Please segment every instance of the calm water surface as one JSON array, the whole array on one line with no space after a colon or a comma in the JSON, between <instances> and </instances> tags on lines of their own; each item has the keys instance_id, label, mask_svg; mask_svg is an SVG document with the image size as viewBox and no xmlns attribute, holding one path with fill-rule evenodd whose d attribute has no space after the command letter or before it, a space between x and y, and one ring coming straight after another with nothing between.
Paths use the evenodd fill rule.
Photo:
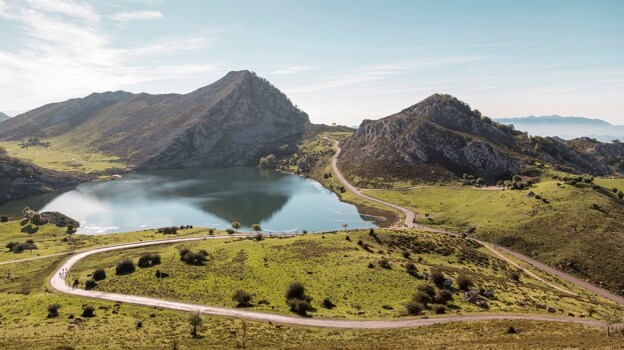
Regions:
<instances>
[{"instance_id":1,"label":"calm water surface","mask_svg":"<svg viewBox=\"0 0 624 350\"><path fill-rule=\"evenodd\" d=\"M61 212L81 222L79 233L96 234L131 231L176 225L188 225L212 227L223 229L230 227L231 221L239 221L245 230L255 223L260 223L264 232L275 232L326 231L342 229L342 224L347 223L349 228L365 228L376 227L372 222L364 220L359 214L355 206L341 202L335 194L321 186L318 182L293 175L253 168L230 168L226 169L202 169L162 170L129 174L116 181L84 183L72 190L46 194L11 203L1 208L0 212L20 212L26 205L38 211L56 211Z\"/></svg>"}]
</instances>

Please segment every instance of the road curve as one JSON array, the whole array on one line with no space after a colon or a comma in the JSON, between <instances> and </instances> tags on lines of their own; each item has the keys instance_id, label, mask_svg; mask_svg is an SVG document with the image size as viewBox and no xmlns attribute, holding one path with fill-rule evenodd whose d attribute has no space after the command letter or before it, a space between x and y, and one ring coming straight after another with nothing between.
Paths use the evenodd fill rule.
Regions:
<instances>
[{"instance_id":1,"label":"road curve","mask_svg":"<svg viewBox=\"0 0 624 350\"><path fill-rule=\"evenodd\" d=\"M331 165L333 170L335 174L345 187L354 193L358 196L366 199L392 208L400 211L404 214L405 218L404 225L410 228L415 227L414 222L415 215L413 211L407 209L392 203L386 202L382 200L369 196L365 194L356 187L352 185L345 179L343 175L339 170L337 166L337 160L341 150L339 146L339 141L332 139L323 137L325 138L323 139L333 142L335 147L336 151L335 155L331 158Z\"/></svg>"},{"instance_id":2,"label":"road curve","mask_svg":"<svg viewBox=\"0 0 624 350\"><path fill-rule=\"evenodd\" d=\"M500 258L515 267L521 270L526 274L535 279L553 288L570 295L576 296L577 294L547 281L530 271L522 267L499 252L502 251L542 271L553 274L566 281L586 290L594 293L610 300L620 305L624 305L624 298L566 273L553 268L545 264L520 253L515 252L507 248L473 238L468 238L481 244ZM367 195L348 182L337 167L337 160L341 150L339 146L339 141L325 137L323 138L334 143L336 152L331 160L332 169L343 185L357 195L361 197L399 210L405 214L405 225L408 227L415 227L427 231L459 236L457 233L447 231L422 225L413 224L415 213L408 209Z\"/></svg>"},{"instance_id":3,"label":"road curve","mask_svg":"<svg viewBox=\"0 0 624 350\"><path fill-rule=\"evenodd\" d=\"M58 267L50 281L51 287L61 293L104 300L189 312L199 312L204 314L220 316L242 318L257 321L268 321L276 323L326 328L353 329L385 329L426 326L430 325L457 322L473 322L495 320L525 320L555 322L584 325L595 327L603 327L604 323L594 319L568 318L540 315L497 314L449 316L429 318L409 318L389 320L352 320L308 318L251 311L238 309L208 306L186 302L172 301L140 296L75 289L71 289L62 274L63 271L70 271L73 266L81 260L91 255L109 251L137 248L156 245L212 239L221 239L243 237L250 237L246 235L233 235L226 236L188 237L126 244L97 248L75 254L69 258Z\"/></svg>"}]
</instances>

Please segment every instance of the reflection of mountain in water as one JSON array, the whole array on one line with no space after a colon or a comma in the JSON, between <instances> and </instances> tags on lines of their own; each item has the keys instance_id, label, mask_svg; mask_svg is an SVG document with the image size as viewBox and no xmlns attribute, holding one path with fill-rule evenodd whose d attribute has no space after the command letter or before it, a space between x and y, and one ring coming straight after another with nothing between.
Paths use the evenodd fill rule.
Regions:
<instances>
[{"instance_id":1,"label":"reflection of mountain in water","mask_svg":"<svg viewBox=\"0 0 624 350\"><path fill-rule=\"evenodd\" d=\"M292 179L287 175L272 171L260 170L252 168L235 168L233 169L185 169L160 171L156 172L157 176L150 177L150 191L146 192L148 198L169 200L173 198L190 201L194 205L204 211L220 217L228 222L239 221L242 225L247 226L267 220L284 207L293 193ZM143 175L150 175L149 171Z\"/></svg>"}]
</instances>

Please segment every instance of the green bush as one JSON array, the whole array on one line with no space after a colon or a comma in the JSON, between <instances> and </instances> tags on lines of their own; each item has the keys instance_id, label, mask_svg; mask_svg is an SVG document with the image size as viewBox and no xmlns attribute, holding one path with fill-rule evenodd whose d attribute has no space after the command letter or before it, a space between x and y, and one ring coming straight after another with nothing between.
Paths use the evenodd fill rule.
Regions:
<instances>
[{"instance_id":1,"label":"green bush","mask_svg":"<svg viewBox=\"0 0 624 350\"><path fill-rule=\"evenodd\" d=\"M116 264L115 270L117 275L122 275L129 274L135 271L136 269L134 264L132 260L128 259L124 259Z\"/></svg>"},{"instance_id":2,"label":"green bush","mask_svg":"<svg viewBox=\"0 0 624 350\"><path fill-rule=\"evenodd\" d=\"M101 269L96 269L92 274L92 278L96 281L104 280L106 278L106 274L105 270L100 268Z\"/></svg>"},{"instance_id":3,"label":"green bush","mask_svg":"<svg viewBox=\"0 0 624 350\"><path fill-rule=\"evenodd\" d=\"M405 304L405 307L407 314L412 315L418 315L424 310L424 306L421 304L413 300L411 300Z\"/></svg>"},{"instance_id":4,"label":"green bush","mask_svg":"<svg viewBox=\"0 0 624 350\"><path fill-rule=\"evenodd\" d=\"M251 300L253 299L253 295L243 290L238 290L232 295L232 300L236 302L237 304L236 308L237 307L247 307L251 306Z\"/></svg>"}]
</instances>

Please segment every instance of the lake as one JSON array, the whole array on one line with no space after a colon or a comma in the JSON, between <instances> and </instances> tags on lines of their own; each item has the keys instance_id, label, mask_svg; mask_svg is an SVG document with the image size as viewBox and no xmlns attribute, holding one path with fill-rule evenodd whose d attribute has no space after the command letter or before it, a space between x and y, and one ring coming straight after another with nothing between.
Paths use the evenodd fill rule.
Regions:
<instances>
[{"instance_id":1,"label":"lake","mask_svg":"<svg viewBox=\"0 0 624 350\"><path fill-rule=\"evenodd\" d=\"M234 220L240 222L242 231L250 231L251 224L260 223L263 232L300 232L304 230L311 232L341 230L346 223L349 228L371 228L377 226L371 221L364 220L354 205L341 202L336 194L324 188L317 181L290 174L254 168L230 168L226 169L184 169L151 171L128 174L114 181L84 183L72 190L58 191L13 202L0 208L0 212L20 212L26 205L40 212L49 211L58 211L82 222L78 232L86 234L100 234L141 230L170 226L190 225L227 229Z\"/></svg>"}]
</instances>

